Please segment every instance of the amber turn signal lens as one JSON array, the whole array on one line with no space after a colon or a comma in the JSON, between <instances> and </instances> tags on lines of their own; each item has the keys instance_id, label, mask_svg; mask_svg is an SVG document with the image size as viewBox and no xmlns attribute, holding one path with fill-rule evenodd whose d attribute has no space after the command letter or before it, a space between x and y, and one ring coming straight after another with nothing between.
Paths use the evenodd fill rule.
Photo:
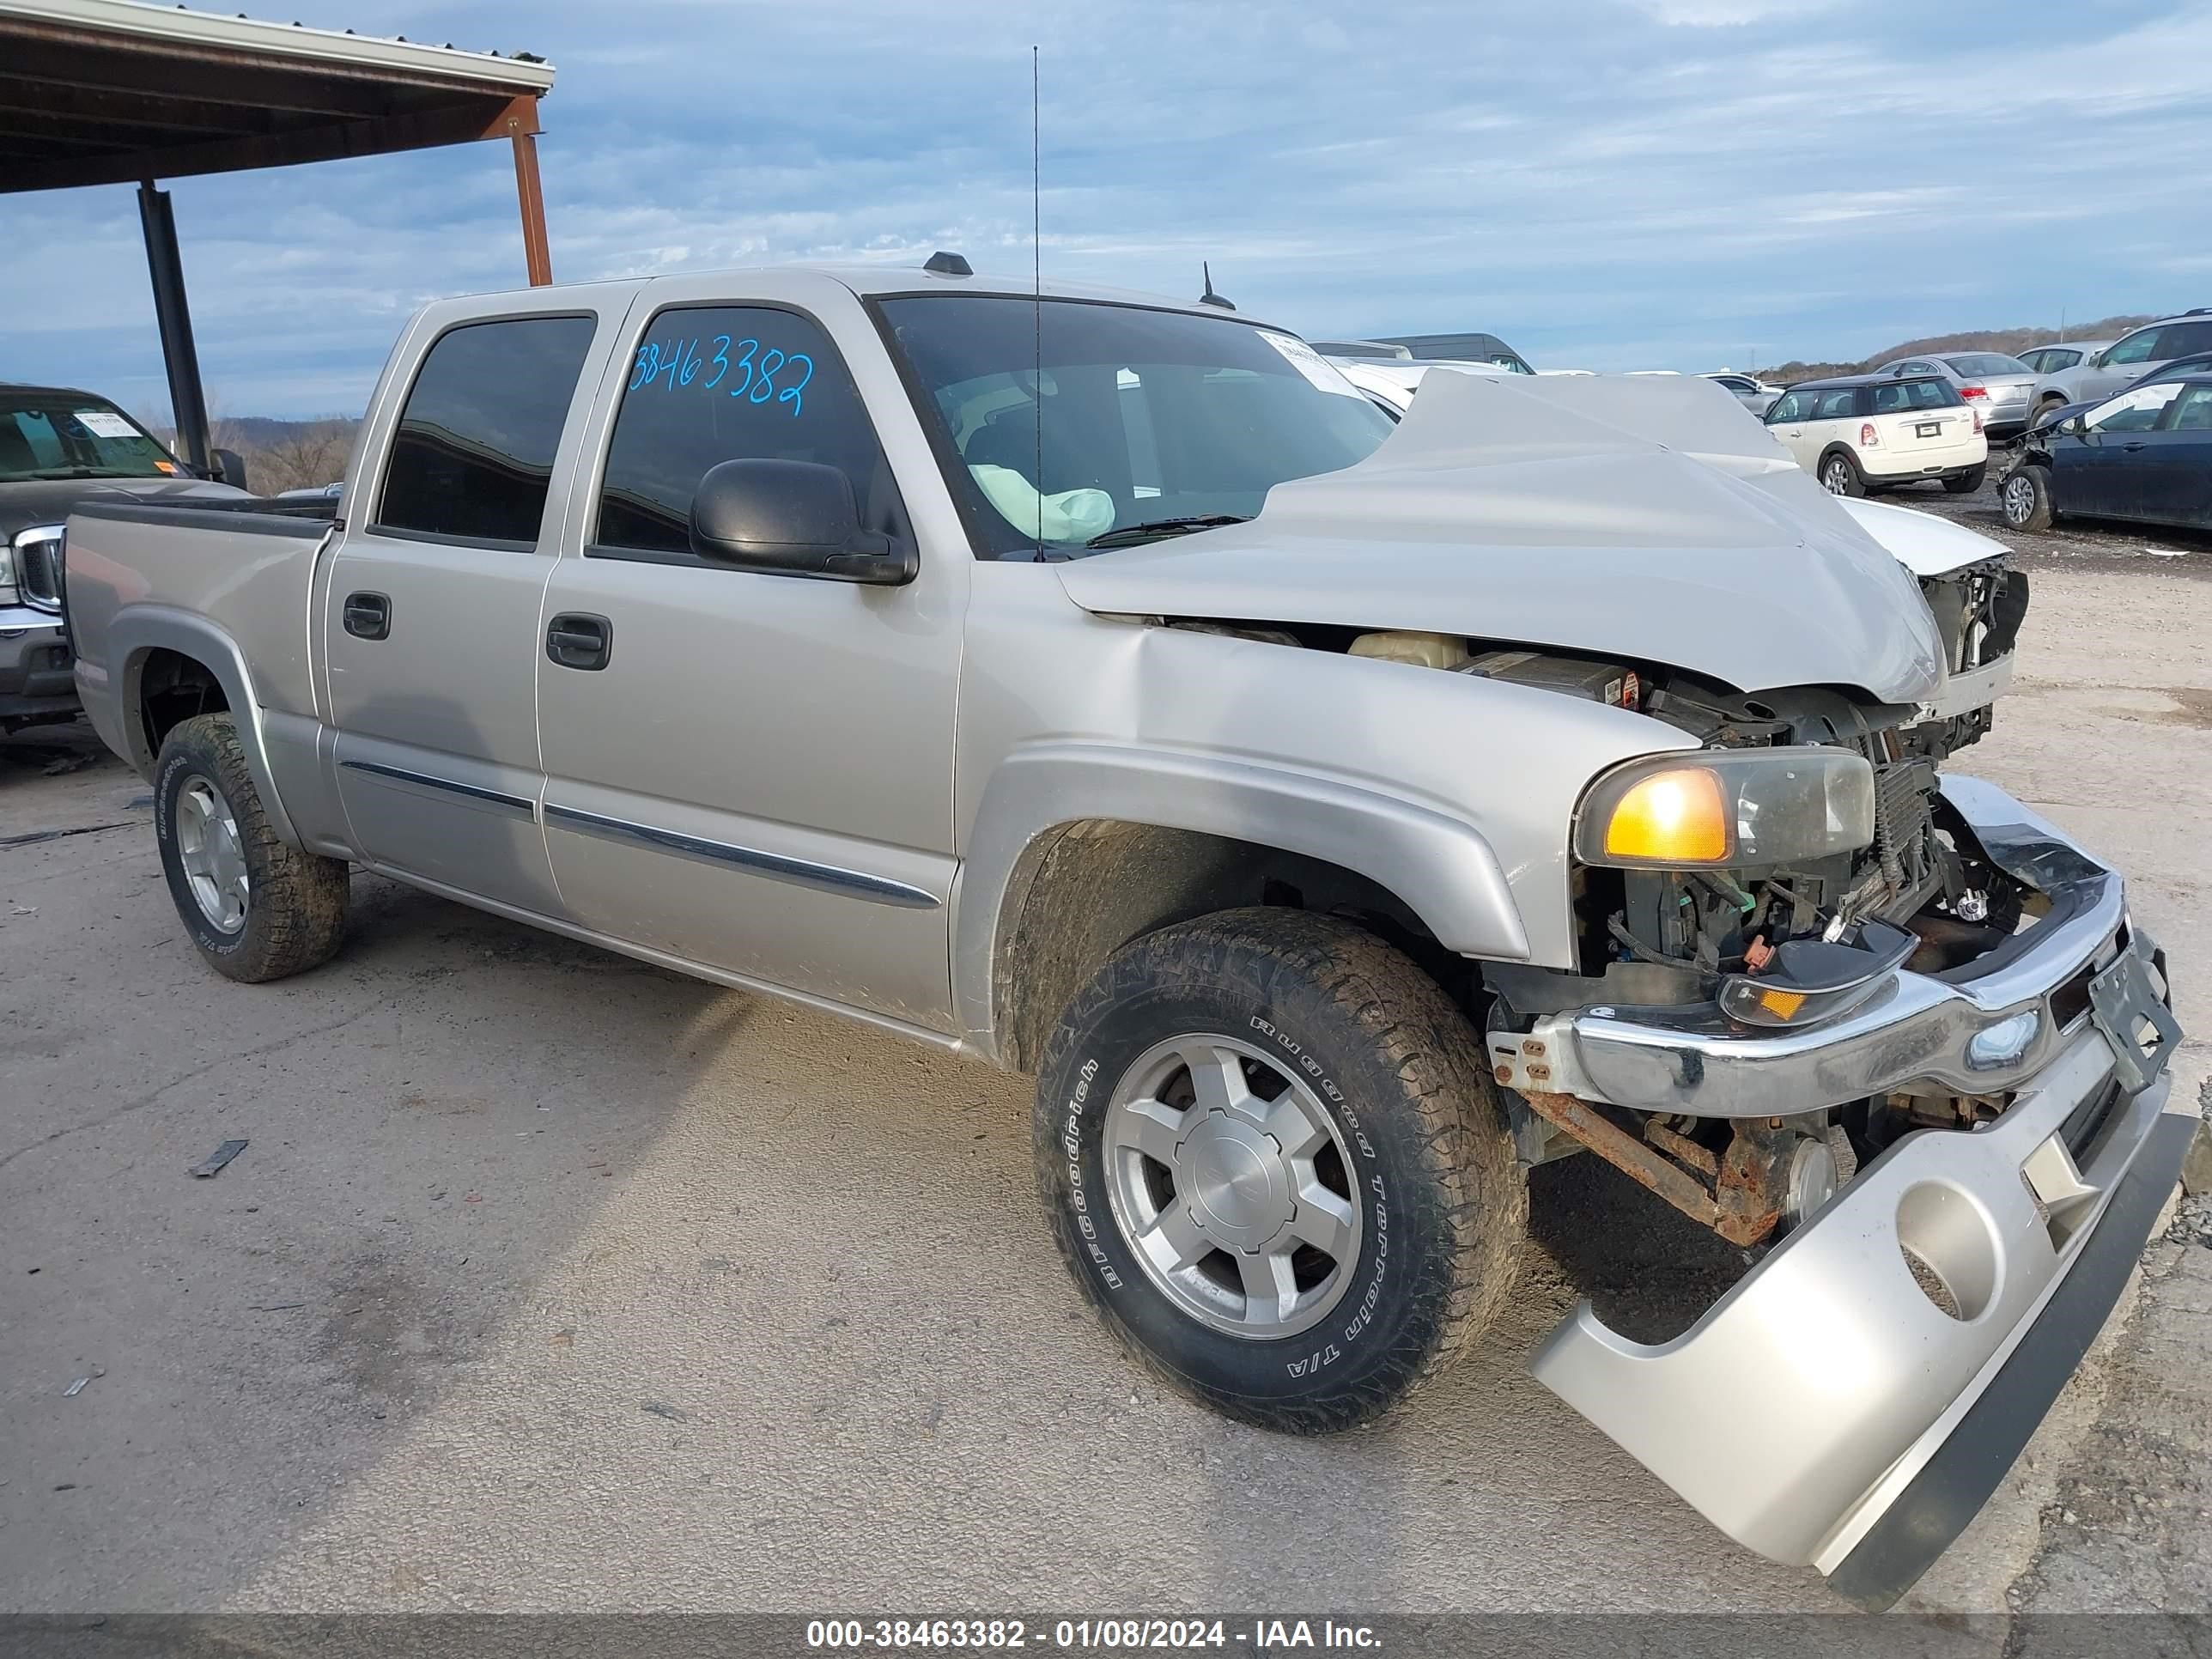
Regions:
<instances>
[{"instance_id":1,"label":"amber turn signal lens","mask_svg":"<svg viewBox=\"0 0 2212 1659\"><path fill-rule=\"evenodd\" d=\"M1761 991L1758 998L1759 1004L1778 1020L1787 1022L1808 1000L1806 994L1768 988Z\"/></svg>"},{"instance_id":2,"label":"amber turn signal lens","mask_svg":"<svg viewBox=\"0 0 2212 1659\"><path fill-rule=\"evenodd\" d=\"M1686 767L1656 773L1635 783L1621 798L1607 821L1603 848L1607 856L1670 864L1711 864L1723 861L1729 854L1729 829L1720 781L1713 772L1702 767Z\"/></svg>"}]
</instances>

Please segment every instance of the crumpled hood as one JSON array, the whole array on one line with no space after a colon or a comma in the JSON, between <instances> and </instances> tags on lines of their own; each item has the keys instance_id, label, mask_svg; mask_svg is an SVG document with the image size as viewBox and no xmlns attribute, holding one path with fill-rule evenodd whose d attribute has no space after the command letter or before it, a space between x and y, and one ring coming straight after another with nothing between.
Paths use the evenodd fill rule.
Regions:
<instances>
[{"instance_id":1,"label":"crumpled hood","mask_svg":"<svg viewBox=\"0 0 2212 1659\"><path fill-rule=\"evenodd\" d=\"M1402 423L1370 458L1347 470L1275 485L1253 521L1054 566L1071 599L1092 612L1439 632L1676 665L1747 691L1821 684L1857 688L1885 702L1912 702L1942 684L1940 636L1912 578L1717 385L1687 377L1521 379L1431 374Z\"/></svg>"},{"instance_id":2,"label":"crumpled hood","mask_svg":"<svg viewBox=\"0 0 2212 1659\"><path fill-rule=\"evenodd\" d=\"M212 500L240 498L248 494L226 483L183 477L140 478L27 480L0 482L0 535L9 535L35 525L64 522L73 507L82 502L186 505Z\"/></svg>"},{"instance_id":3,"label":"crumpled hood","mask_svg":"<svg viewBox=\"0 0 2212 1659\"><path fill-rule=\"evenodd\" d=\"M2007 544L1924 510L1877 501L1838 498L1837 505L1917 577L1940 576L1961 568L2006 557L2011 550Z\"/></svg>"}]
</instances>

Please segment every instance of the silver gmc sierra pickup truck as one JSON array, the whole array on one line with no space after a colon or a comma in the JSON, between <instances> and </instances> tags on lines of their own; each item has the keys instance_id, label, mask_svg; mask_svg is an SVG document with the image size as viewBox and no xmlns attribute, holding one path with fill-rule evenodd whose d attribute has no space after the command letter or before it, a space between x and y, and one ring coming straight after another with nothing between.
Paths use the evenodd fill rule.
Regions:
<instances>
[{"instance_id":1,"label":"silver gmc sierra pickup truck","mask_svg":"<svg viewBox=\"0 0 2212 1659\"><path fill-rule=\"evenodd\" d=\"M2008 652L2021 603L1998 563L1942 588L1942 607L1718 388L1699 380L1434 377L1396 425L1295 337L1247 318L1139 296L988 282L942 255L928 269L695 274L436 302L413 319L377 386L334 520L121 504L74 514L61 556L80 693L104 740L153 781L160 851L185 928L218 972L258 982L318 965L339 947L352 865L696 975L790 998L1035 1074L1038 1182L1069 1268L1111 1328L1163 1376L1245 1422L1310 1432L1371 1420L1480 1337L1511 1291L1534 1164L1591 1151L1743 1250L1743 1277L1685 1333L1647 1346L1580 1308L1533 1355L1533 1371L1735 1540L1881 1606L1913 1581L1995 1488L2114 1303L2173 1180L2192 1116L2166 1106L2174 1028L2159 949L2130 919L2120 875L2021 804L1944 764L1987 723L1986 647Z\"/></svg>"}]
</instances>

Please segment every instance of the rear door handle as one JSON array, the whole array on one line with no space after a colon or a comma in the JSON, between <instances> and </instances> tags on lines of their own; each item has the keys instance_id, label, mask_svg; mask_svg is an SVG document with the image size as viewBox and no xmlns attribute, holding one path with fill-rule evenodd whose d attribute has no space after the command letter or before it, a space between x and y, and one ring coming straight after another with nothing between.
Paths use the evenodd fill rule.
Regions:
<instances>
[{"instance_id":1,"label":"rear door handle","mask_svg":"<svg viewBox=\"0 0 2212 1659\"><path fill-rule=\"evenodd\" d=\"M346 595L343 609L343 626L349 634L365 640L380 641L388 637L391 626L391 602L387 595L376 592L359 592Z\"/></svg>"},{"instance_id":2,"label":"rear door handle","mask_svg":"<svg viewBox=\"0 0 2212 1659\"><path fill-rule=\"evenodd\" d=\"M611 657L612 626L607 617L588 613L560 613L550 619L546 637L546 655L557 665L586 672L606 668Z\"/></svg>"},{"instance_id":3,"label":"rear door handle","mask_svg":"<svg viewBox=\"0 0 2212 1659\"><path fill-rule=\"evenodd\" d=\"M2148 447L2145 442L2138 441L2125 443L2121 447L2125 453L2135 453Z\"/></svg>"}]
</instances>

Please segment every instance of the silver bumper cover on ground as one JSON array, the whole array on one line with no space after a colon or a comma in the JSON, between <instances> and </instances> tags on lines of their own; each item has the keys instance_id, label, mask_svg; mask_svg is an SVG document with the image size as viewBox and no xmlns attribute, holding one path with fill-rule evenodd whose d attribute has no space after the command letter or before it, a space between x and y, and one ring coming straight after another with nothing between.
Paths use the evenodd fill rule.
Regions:
<instances>
[{"instance_id":1,"label":"silver bumper cover on ground","mask_svg":"<svg viewBox=\"0 0 2212 1659\"><path fill-rule=\"evenodd\" d=\"M1683 1336L1653 1346L1620 1338L1584 1304L1542 1344L1532 1371L1731 1537L1771 1559L1817 1565L1856 1601L1885 1606L1924 1571L1999 1482L2118 1298L2174 1178L2197 1113L2167 1107L2164 1065L2179 1035L2150 969L2148 942L2127 938L2118 878L1998 790L1955 779L1947 791L1996 860L2051 896L2051 911L2006 958L1963 983L1902 973L1876 1003L1812 1032L1737 1037L1698 1026L1663 1034L1620 1018L1570 1021L1581 1081L1597 1100L1708 1115L1795 1114L1930 1076L1976 1092L2019 1090L2010 1109L1975 1133L1922 1131L1892 1146L1734 1287ZM2002 1083L1964 1066L1971 1033L2024 1006L2043 1011L2042 1030ZM2088 967L2094 1011L2054 1022L2050 1000ZM1920 1287L1915 1267L1947 1292L1948 1310Z\"/></svg>"}]
</instances>

